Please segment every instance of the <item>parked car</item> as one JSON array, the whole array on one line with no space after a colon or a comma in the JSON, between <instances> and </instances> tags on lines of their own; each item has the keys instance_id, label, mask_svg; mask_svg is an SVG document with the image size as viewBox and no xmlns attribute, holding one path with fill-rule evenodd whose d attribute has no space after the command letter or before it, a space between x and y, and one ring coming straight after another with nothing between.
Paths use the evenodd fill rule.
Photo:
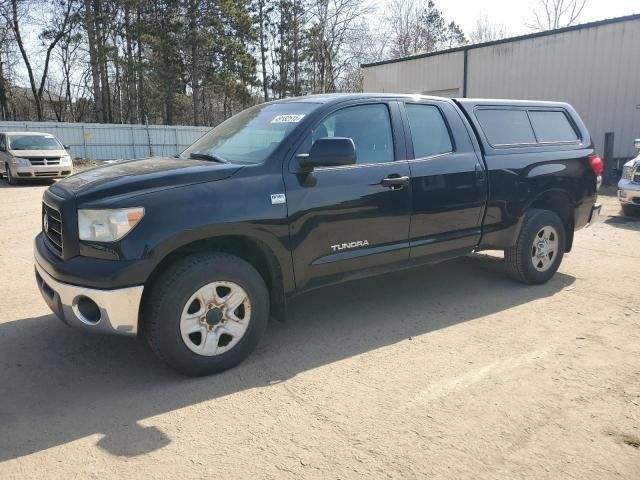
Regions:
<instances>
[{"instance_id":1,"label":"parked car","mask_svg":"<svg viewBox=\"0 0 640 480\"><path fill-rule=\"evenodd\" d=\"M624 214L630 216L640 216L640 153L638 156L626 163L623 168L622 176L618 184L618 195ZM635 139L635 148L640 150L640 139Z\"/></svg>"},{"instance_id":2,"label":"parked car","mask_svg":"<svg viewBox=\"0 0 640 480\"><path fill-rule=\"evenodd\" d=\"M289 298L311 289L397 269L446 260L482 250L504 250L507 269L516 279L529 285L548 282L573 244L574 231L590 223L599 212L597 187L603 166L584 123L570 105L563 103L493 100L454 100L424 96L359 94L312 96L262 104L228 119L176 157L128 161L83 172L51 186L43 196L42 231L35 240L36 280L47 304L67 324L98 332L125 335L143 334L156 355L173 367L189 375L211 374L236 365L254 349L270 317L285 319Z\"/></svg>"},{"instance_id":3,"label":"parked car","mask_svg":"<svg viewBox=\"0 0 640 480\"><path fill-rule=\"evenodd\" d=\"M63 178L72 174L73 170L72 160L66 148L52 134L36 132L1 132L0 137L0 175L6 175L9 185L16 185L19 181L29 179L50 179Z\"/></svg>"}]
</instances>

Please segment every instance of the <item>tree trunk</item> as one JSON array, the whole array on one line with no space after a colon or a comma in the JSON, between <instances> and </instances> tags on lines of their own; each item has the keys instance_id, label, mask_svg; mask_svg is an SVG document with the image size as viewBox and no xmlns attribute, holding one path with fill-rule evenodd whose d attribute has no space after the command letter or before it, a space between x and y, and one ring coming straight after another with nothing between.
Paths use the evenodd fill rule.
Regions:
<instances>
[{"instance_id":1,"label":"tree trunk","mask_svg":"<svg viewBox=\"0 0 640 480\"><path fill-rule=\"evenodd\" d=\"M137 103L139 111L138 116L139 121L146 123L147 121L147 117L145 105L144 90L144 72L142 67L143 63L142 64L143 49L141 37L142 37L142 8L140 5L137 10L136 34L137 52L137 77L138 85L137 90L138 98Z\"/></svg>"},{"instance_id":2,"label":"tree trunk","mask_svg":"<svg viewBox=\"0 0 640 480\"><path fill-rule=\"evenodd\" d=\"M9 117L7 95L7 83L5 79L4 72L4 62L0 58L0 115L2 120L8 120Z\"/></svg>"},{"instance_id":3,"label":"tree trunk","mask_svg":"<svg viewBox=\"0 0 640 480\"><path fill-rule=\"evenodd\" d=\"M41 98L38 94L38 90L36 84L32 68L26 51L24 45L19 24L17 0L11 0L12 10L12 27L16 42L18 46L27 70L31 89L34 99L36 107L37 118L39 121L43 120L43 114Z\"/></svg>"},{"instance_id":4,"label":"tree trunk","mask_svg":"<svg viewBox=\"0 0 640 480\"><path fill-rule=\"evenodd\" d=\"M264 6L265 0L259 0L259 18L260 24L259 28L260 42L261 66L262 66L262 81L264 101L267 102L269 98L268 93L268 88L266 64L266 52L264 27L265 21L265 17Z\"/></svg>"},{"instance_id":5,"label":"tree trunk","mask_svg":"<svg viewBox=\"0 0 640 480\"><path fill-rule=\"evenodd\" d=\"M87 31L89 50L89 58L92 81L94 102L97 123L104 123L104 117L102 91L100 81L100 71L96 40L96 31L95 27L96 19L95 13L93 8L94 0L85 0L85 27Z\"/></svg>"},{"instance_id":6,"label":"tree trunk","mask_svg":"<svg viewBox=\"0 0 640 480\"><path fill-rule=\"evenodd\" d=\"M193 123L196 127L201 124L200 105L200 96L201 88L200 83L199 60L198 37L198 0L189 0L189 18L191 41L191 79L192 95Z\"/></svg>"},{"instance_id":7,"label":"tree trunk","mask_svg":"<svg viewBox=\"0 0 640 480\"><path fill-rule=\"evenodd\" d=\"M132 90L135 92L136 85L134 73L134 66L133 51L131 29L131 13L129 5L125 4L124 10L125 32L125 49L126 63L125 86L126 105L125 116L125 122L132 123L132 103L133 105L133 111L136 116L138 115L138 110L136 102L137 98L132 94Z\"/></svg>"}]
</instances>

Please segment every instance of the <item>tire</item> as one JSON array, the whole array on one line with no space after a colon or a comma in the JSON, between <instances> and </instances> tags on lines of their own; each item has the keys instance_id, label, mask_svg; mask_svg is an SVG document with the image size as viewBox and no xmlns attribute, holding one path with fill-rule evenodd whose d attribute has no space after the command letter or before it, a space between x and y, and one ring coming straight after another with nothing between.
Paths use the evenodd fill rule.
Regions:
<instances>
[{"instance_id":1,"label":"tire","mask_svg":"<svg viewBox=\"0 0 640 480\"><path fill-rule=\"evenodd\" d=\"M200 253L187 257L171 266L154 284L144 306L144 331L149 345L158 358L181 373L190 376L200 376L218 373L236 366L254 350L266 328L269 316L269 294L263 278L250 264L235 256L221 253ZM243 294L247 297L230 313L232 307ZM187 333L192 329L198 329L191 333Z\"/></svg>"},{"instance_id":2,"label":"tire","mask_svg":"<svg viewBox=\"0 0 640 480\"><path fill-rule=\"evenodd\" d=\"M623 212L626 216L635 217L636 217L640 216L640 206L625 204L623 204L622 207Z\"/></svg>"},{"instance_id":3,"label":"tire","mask_svg":"<svg viewBox=\"0 0 640 480\"><path fill-rule=\"evenodd\" d=\"M13 176L9 167L9 165L5 165L6 171L7 180L8 184L14 186L18 184L18 180Z\"/></svg>"},{"instance_id":4,"label":"tire","mask_svg":"<svg viewBox=\"0 0 640 480\"><path fill-rule=\"evenodd\" d=\"M547 282L557 271L561 263L565 249L565 230L564 225L558 215L548 210L532 209L526 215L515 245L505 251L505 263L511 276L522 283L529 284L542 284Z\"/></svg>"}]
</instances>

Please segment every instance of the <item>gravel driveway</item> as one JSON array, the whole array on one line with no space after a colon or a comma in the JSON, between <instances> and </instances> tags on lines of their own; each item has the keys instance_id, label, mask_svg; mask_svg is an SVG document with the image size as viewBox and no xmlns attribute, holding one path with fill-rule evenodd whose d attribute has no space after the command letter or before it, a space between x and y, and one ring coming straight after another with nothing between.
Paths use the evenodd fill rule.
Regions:
<instances>
[{"instance_id":1,"label":"gravel driveway","mask_svg":"<svg viewBox=\"0 0 640 480\"><path fill-rule=\"evenodd\" d=\"M33 276L32 241L40 226L40 200L46 184L8 188L4 179L0 185L0 478L266 478L281 479L326 478L584 479L640 479L640 222L619 216L616 198L603 197L605 221L577 233L574 249L551 282L540 287L526 287L508 280L497 257L480 255L313 292L295 301L289 324L273 323L257 351L240 366L221 375L197 379L183 378L159 364L140 340L95 336L70 329L53 317L40 297Z\"/></svg>"}]
</instances>

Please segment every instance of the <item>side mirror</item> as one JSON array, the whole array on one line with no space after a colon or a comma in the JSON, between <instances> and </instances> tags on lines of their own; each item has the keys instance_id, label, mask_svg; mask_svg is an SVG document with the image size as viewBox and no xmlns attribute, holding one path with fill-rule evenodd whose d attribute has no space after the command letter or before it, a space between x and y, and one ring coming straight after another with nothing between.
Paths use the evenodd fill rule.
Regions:
<instances>
[{"instance_id":1,"label":"side mirror","mask_svg":"<svg viewBox=\"0 0 640 480\"><path fill-rule=\"evenodd\" d=\"M71 146L66 144L62 146L64 147L63 148L66 150L70 150Z\"/></svg>"},{"instance_id":2,"label":"side mirror","mask_svg":"<svg viewBox=\"0 0 640 480\"><path fill-rule=\"evenodd\" d=\"M317 167L331 167L351 165L356 164L356 150L352 138L332 137L330 138L320 138L314 142L308 154L300 154L296 156L298 167L295 173L308 173Z\"/></svg>"},{"instance_id":3,"label":"side mirror","mask_svg":"<svg viewBox=\"0 0 640 480\"><path fill-rule=\"evenodd\" d=\"M640 137L639 139L635 139L634 143L634 147L637 149L640 149Z\"/></svg>"}]
</instances>

